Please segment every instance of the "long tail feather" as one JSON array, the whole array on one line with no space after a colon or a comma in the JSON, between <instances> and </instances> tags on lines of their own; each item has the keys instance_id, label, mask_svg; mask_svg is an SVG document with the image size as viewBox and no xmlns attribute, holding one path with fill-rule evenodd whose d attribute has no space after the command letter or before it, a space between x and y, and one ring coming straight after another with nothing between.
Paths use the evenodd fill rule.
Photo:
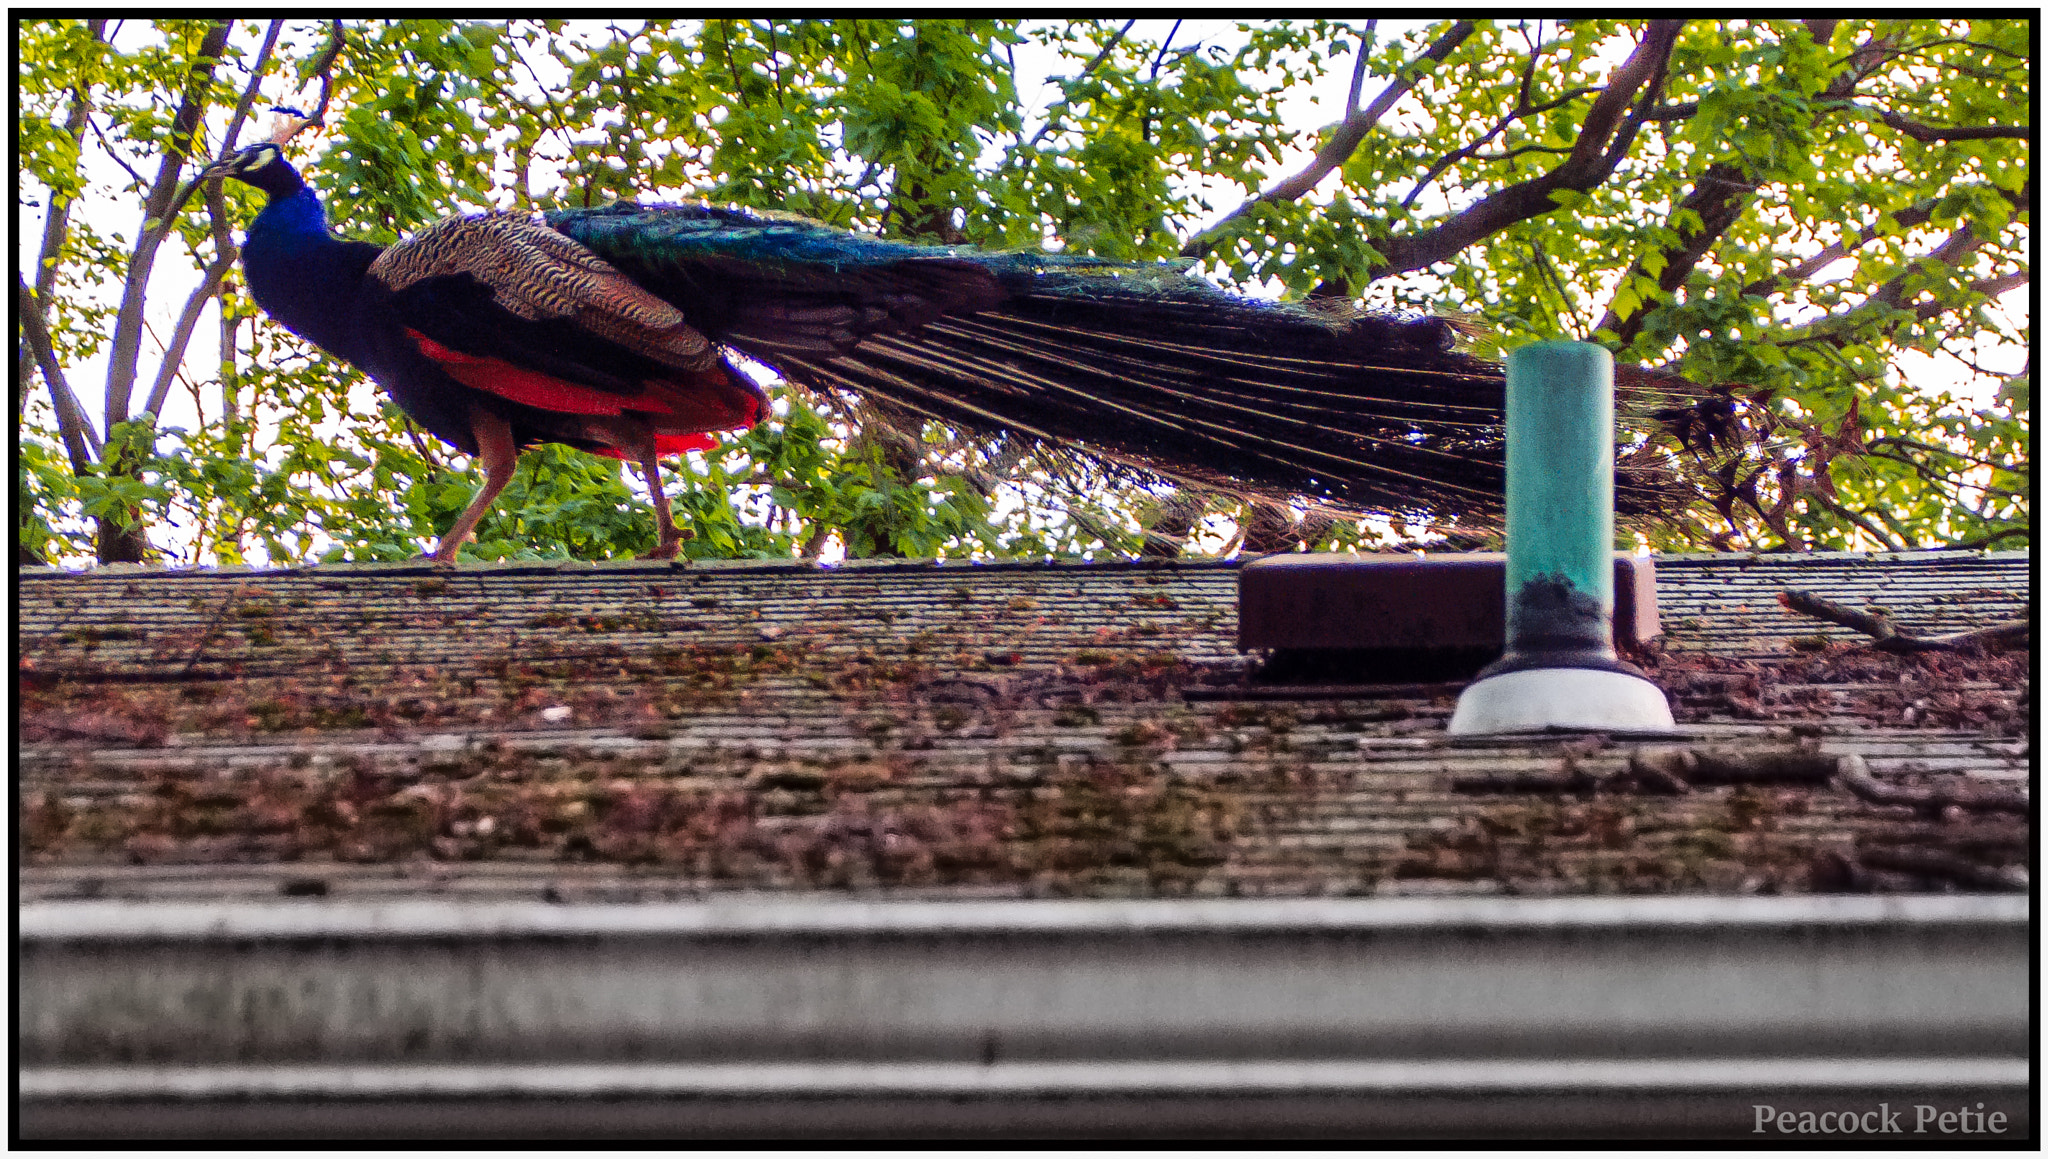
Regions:
<instances>
[{"instance_id":1,"label":"long tail feather","mask_svg":"<svg viewBox=\"0 0 2048 1159\"><path fill-rule=\"evenodd\" d=\"M1498 370L1451 352L1415 344L1413 324L1367 316L1336 323L1308 311L1245 305L1218 292L1139 290L1063 278L1033 285L996 309L936 321L910 334L876 336L853 355L807 363L806 378L817 384L877 396L955 424L1024 431L1157 473L1245 490L1315 499L1353 508L1407 513L1455 510L1484 516L1499 507L1501 490L1501 381ZM1366 363L1342 348L1363 352L1376 344L1382 357Z\"/></svg>"},{"instance_id":2,"label":"long tail feather","mask_svg":"<svg viewBox=\"0 0 2048 1159\"><path fill-rule=\"evenodd\" d=\"M1252 300L1226 293L1174 269L1060 255L919 247L853 235L810 223L702 207L620 207L549 215L551 223L603 255L711 335L808 387L841 393L985 436L1028 440L1206 487L1366 511L1488 524L1500 518L1504 485L1504 380L1500 367L1454 350L1454 329L1445 320ZM1623 510L1654 511L1666 505L1657 490L1623 478L1617 492Z\"/></svg>"}]
</instances>

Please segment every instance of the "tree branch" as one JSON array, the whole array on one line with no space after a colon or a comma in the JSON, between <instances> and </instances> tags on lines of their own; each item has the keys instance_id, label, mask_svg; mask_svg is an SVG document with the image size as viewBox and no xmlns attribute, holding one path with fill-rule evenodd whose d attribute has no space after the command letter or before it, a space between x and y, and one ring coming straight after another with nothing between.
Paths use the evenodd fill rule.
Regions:
<instances>
[{"instance_id":1,"label":"tree branch","mask_svg":"<svg viewBox=\"0 0 2048 1159\"><path fill-rule=\"evenodd\" d=\"M1473 154L1480 160L1490 162L1502 162L1533 153L1543 153L1564 156L1569 156L1570 149L1532 144L1527 144L1496 154Z\"/></svg>"},{"instance_id":2,"label":"tree branch","mask_svg":"<svg viewBox=\"0 0 2048 1159\"><path fill-rule=\"evenodd\" d=\"M1686 120L1697 114L1699 106L1697 101L1691 101L1659 106L1642 113L1639 118L1644 123Z\"/></svg>"},{"instance_id":3,"label":"tree branch","mask_svg":"<svg viewBox=\"0 0 2048 1159\"><path fill-rule=\"evenodd\" d=\"M1659 294L1667 298L1683 286L1698 263L1745 211L1755 183L1740 166L1718 161L1705 169L1680 207L1699 214L1702 228L1685 233L1679 245L1662 249L1663 267L1656 280ZM1800 281L1870 239L1870 234L1850 245L1831 246L1778 278L1761 280L1744 288L1742 294L1767 293L1789 280ZM1597 328L1613 332L1624 348L1636 338L1656 303L1643 299L1623 318L1610 306ZM1844 69L1830 80L1826 92L1845 96L1868 70L1873 53L1882 51L1886 44L1879 40L1866 43L1844 63ZM1923 224L1931 215L1932 202L1897 216L1901 229ZM1833 34L1832 21L1808 22L1808 32L1823 45ZM1624 287L1647 275L1647 256L1633 263L1620 282ZM1850 103L1847 107L1877 115L1877 111ZM1931 255L1955 264L1939 251ZM1958 258L1975 244L1955 251Z\"/></svg>"},{"instance_id":4,"label":"tree branch","mask_svg":"<svg viewBox=\"0 0 2048 1159\"><path fill-rule=\"evenodd\" d=\"M1158 74L1173 40L1184 21L1177 19L1169 30L1151 64L1148 74L1148 81L1156 81Z\"/></svg>"},{"instance_id":5,"label":"tree branch","mask_svg":"<svg viewBox=\"0 0 2048 1159\"><path fill-rule=\"evenodd\" d=\"M1225 230L1261 202L1298 200L1345 163L1376 124L1428 71L1422 66L1440 63L1477 29L1472 21L1458 21L1442 34L1429 48L1397 69L1389 84L1366 109L1352 108L1308 166L1242 203L1213 226L1190 240L1183 248L1180 256L1198 259L1207 256ZM1365 48L1361 44L1360 63L1365 61Z\"/></svg>"},{"instance_id":6,"label":"tree branch","mask_svg":"<svg viewBox=\"0 0 2048 1159\"><path fill-rule=\"evenodd\" d=\"M48 320L45 310L56 285L58 264L68 232L70 202L67 198L59 205L59 192L51 187L36 269L34 295L17 302L18 309L34 312L47 337ZM73 85L70 104L63 130L74 144L74 159L90 120L91 106L86 86ZM31 351L23 351L18 358L15 397L18 427L24 417L28 382L35 358ZM96 19L88 22L87 27L92 40L105 41L106 20ZM98 439L88 422L82 433L83 439L97 449Z\"/></svg>"},{"instance_id":7,"label":"tree branch","mask_svg":"<svg viewBox=\"0 0 2048 1159\"><path fill-rule=\"evenodd\" d=\"M2031 537L2033 533L2031 526L2005 528L1979 537L1954 543L1948 545L1949 550L1982 550L2009 539L2020 537Z\"/></svg>"},{"instance_id":8,"label":"tree branch","mask_svg":"<svg viewBox=\"0 0 2048 1159\"><path fill-rule=\"evenodd\" d=\"M1662 250L1665 265L1655 281L1661 295L1671 295L1684 285L1699 262L1725 232L1740 218L1755 187L1737 166L1725 163L1709 164L1678 208L1696 213L1702 221L1699 229L1686 231L1679 245ZM1640 332L1656 302L1641 299L1625 318L1617 315L1611 303L1594 329L1613 331L1622 347L1627 347ZM1626 287L1635 279L1647 276L1647 257L1638 259L1623 276L1620 285Z\"/></svg>"},{"instance_id":9,"label":"tree branch","mask_svg":"<svg viewBox=\"0 0 2048 1159\"><path fill-rule=\"evenodd\" d=\"M832 536L834 528L823 520L813 524L813 530L801 546L799 552L799 558L808 562L817 562Z\"/></svg>"},{"instance_id":10,"label":"tree branch","mask_svg":"<svg viewBox=\"0 0 2048 1159\"><path fill-rule=\"evenodd\" d=\"M239 101L223 138L220 152L224 155L233 151L236 141L257 96L261 80L281 31L284 21L280 19L271 22L250 73L250 79Z\"/></svg>"},{"instance_id":11,"label":"tree branch","mask_svg":"<svg viewBox=\"0 0 2048 1159\"><path fill-rule=\"evenodd\" d=\"M55 352L44 318L34 293L17 270L16 311L30 358L42 372L53 399L59 420L59 431L76 476L88 474L104 447L89 418L69 386Z\"/></svg>"},{"instance_id":12,"label":"tree branch","mask_svg":"<svg viewBox=\"0 0 2048 1159\"><path fill-rule=\"evenodd\" d=\"M1352 76L1345 104L1347 116L1359 107L1364 82L1369 72L1370 52L1376 39L1377 17L1367 20L1366 29L1358 47Z\"/></svg>"},{"instance_id":13,"label":"tree branch","mask_svg":"<svg viewBox=\"0 0 2048 1159\"><path fill-rule=\"evenodd\" d=\"M223 138L220 155L224 157L231 152L259 91L263 74L284 21L273 20L251 71L250 80L238 102ZM321 59L323 86L319 110L312 117L301 122L299 128L316 123L327 107L332 80L331 68L342 42L342 31L338 19L334 24L333 36ZM176 218L202 182L196 180L181 190L162 217L167 221Z\"/></svg>"},{"instance_id":14,"label":"tree branch","mask_svg":"<svg viewBox=\"0 0 2048 1159\"><path fill-rule=\"evenodd\" d=\"M1879 231L1874 229L1869 232L1831 244L1816 254L1785 270L1745 285L1740 293L1744 296L1765 296L1804 281L1829 265L1883 236ZM1931 199L1900 212L1893 217L1902 231L1916 228L1931 219L1935 201Z\"/></svg>"},{"instance_id":15,"label":"tree branch","mask_svg":"<svg viewBox=\"0 0 2048 1159\"><path fill-rule=\"evenodd\" d=\"M145 413L159 415L181 366L185 351L207 303L215 295L237 257L237 251L230 240L225 249L217 250L217 255L203 272L201 283L191 291L177 319L170 339L163 351L158 374L143 409Z\"/></svg>"},{"instance_id":16,"label":"tree branch","mask_svg":"<svg viewBox=\"0 0 2048 1159\"><path fill-rule=\"evenodd\" d=\"M1952 807L1975 812L1998 812L2025 815L2031 811L2031 795L2013 790L1981 785L1962 793L1934 788L1923 789L1883 784L1869 774L1866 760L1860 756L1844 756L1839 763L1837 777L1839 783L1861 799L1872 804L1906 806L1936 817ZM2000 634L2009 632L2010 625L1981 630L1995 640Z\"/></svg>"},{"instance_id":17,"label":"tree branch","mask_svg":"<svg viewBox=\"0 0 2048 1159\"><path fill-rule=\"evenodd\" d=\"M2030 140L2032 131L2030 126L1985 125L1981 126L1935 126L1911 120L1897 113L1851 102L1839 106L1847 111L1876 119L1911 139L1924 143L1952 140L2016 139Z\"/></svg>"},{"instance_id":18,"label":"tree branch","mask_svg":"<svg viewBox=\"0 0 2048 1159\"><path fill-rule=\"evenodd\" d=\"M178 193L178 177L204 117L206 90L225 51L232 22L222 20L213 22L202 39L187 78L155 181L144 203L144 218L130 262L111 346L106 391L105 418L110 427L127 419L138 367L146 289L156 253L173 226L169 212Z\"/></svg>"},{"instance_id":19,"label":"tree branch","mask_svg":"<svg viewBox=\"0 0 2048 1159\"><path fill-rule=\"evenodd\" d=\"M1886 283L1862 302L1840 313L1826 316L1789 332L1777 345L1793 345L1818 342L1840 345L1848 340L1844 332L1858 324L1867 315L1881 308L1901 309L1908 271ZM1920 260L1936 259L1952 265L1983 243L1965 226L1952 234ZM2030 275L2024 271L1968 283L1967 289L1991 298L2029 283ZM1888 332L1910 318L1926 321L1959 307L1957 303L1937 300L1906 308L1880 329Z\"/></svg>"},{"instance_id":20,"label":"tree branch","mask_svg":"<svg viewBox=\"0 0 2048 1159\"><path fill-rule=\"evenodd\" d=\"M2016 272L1970 283L1967 288L1988 298L1994 298L2031 283L2030 273ZM1951 309L1957 308L1955 304L1936 301L1921 304L1912 310L1916 317L1923 321L1929 320Z\"/></svg>"},{"instance_id":21,"label":"tree branch","mask_svg":"<svg viewBox=\"0 0 2048 1159\"><path fill-rule=\"evenodd\" d=\"M1589 191L1609 177L1631 144L1642 119L1627 116L1630 104L1643 92L1642 113L1653 107L1683 21L1651 21L1635 50L1612 74L1609 84L1590 109L1569 157L1555 168L1539 176L1496 191L1430 230L1378 242L1383 261L1370 272L1372 280L1427 267L1517 222L1546 214L1558 208L1551 194L1564 190Z\"/></svg>"},{"instance_id":22,"label":"tree branch","mask_svg":"<svg viewBox=\"0 0 2048 1159\"><path fill-rule=\"evenodd\" d=\"M1830 245L1818 253L1781 272L1748 284L1740 292L1745 296L1765 296L1805 280L1830 264L1887 235L1874 229L1869 232ZM1937 203L1935 199L1929 199L1892 215L1900 232L1916 228L1928 222ZM2031 179L2017 192L1992 186L2017 207L2026 207L2031 201Z\"/></svg>"},{"instance_id":23,"label":"tree branch","mask_svg":"<svg viewBox=\"0 0 2048 1159\"><path fill-rule=\"evenodd\" d=\"M1915 263L1931 260L1953 267L1959 266L1961 260L1983 244L1984 239L1976 235L1970 226L1966 224L1951 233ZM1909 269L1886 282L1866 300L1865 306L1874 301L1896 307L1903 305L1908 279L1913 271Z\"/></svg>"},{"instance_id":24,"label":"tree branch","mask_svg":"<svg viewBox=\"0 0 2048 1159\"><path fill-rule=\"evenodd\" d=\"M217 256L203 272L201 283L190 293L173 329L173 336L162 352L159 371L143 409L144 413L159 414L177 377L185 353L207 300L215 296L238 256L224 200L218 182L208 182L207 198ZM283 25L283 20L272 20L252 68L249 78L224 135L221 150L223 155L231 152L256 98L262 78ZM326 58L329 66L339 42L338 35ZM223 351L224 358L232 358L232 351Z\"/></svg>"},{"instance_id":25,"label":"tree branch","mask_svg":"<svg viewBox=\"0 0 2048 1159\"><path fill-rule=\"evenodd\" d=\"M2022 619L1978 629L1927 637L1902 632L1884 615L1860 612L1809 593L1788 589L1779 593L1778 602L1790 611L1846 627L1872 637L1875 650L1901 653L1962 650L1979 646L2009 646L2025 641L2030 634L2030 623Z\"/></svg>"}]
</instances>

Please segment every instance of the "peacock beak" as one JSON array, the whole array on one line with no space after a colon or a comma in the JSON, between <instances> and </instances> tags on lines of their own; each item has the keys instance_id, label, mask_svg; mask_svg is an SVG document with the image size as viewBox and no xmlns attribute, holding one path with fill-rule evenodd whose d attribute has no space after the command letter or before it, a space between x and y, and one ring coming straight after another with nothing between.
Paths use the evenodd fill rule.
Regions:
<instances>
[{"instance_id":1,"label":"peacock beak","mask_svg":"<svg viewBox=\"0 0 2048 1159\"><path fill-rule=\"evenodd\" d=\"M214 178L228 175L234 171L238 158L238 154L232 154L216 161L201 170L194 179L195 183L203 182Z\"/></svg>"},{"instance_id":2,"label":"peacock beak","mask_svg":"<svg viewBox=\"0 0 2048 1159\"><path fill-rule=\"evenodd\" d=\"M236 158L233 154L217 161L201 170L179 191L173 201L170 214L175 215L208 180L233 172Z\"/></svg>"}]
</instances>

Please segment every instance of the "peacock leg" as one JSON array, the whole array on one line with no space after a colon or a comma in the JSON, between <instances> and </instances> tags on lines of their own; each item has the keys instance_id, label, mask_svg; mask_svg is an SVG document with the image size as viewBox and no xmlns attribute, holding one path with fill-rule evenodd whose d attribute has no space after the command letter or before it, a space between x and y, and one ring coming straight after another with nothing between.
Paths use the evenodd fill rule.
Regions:
<instances>
[{"instance_id":1,"label":"peacock leg","mask_svg":"<svg viewBox=\"0 0 2048 1159\"><path fill-rule=\"evenodd\" d=\"M505 418L480 406L471 409L471 423L486 472L486 480L469 505L441 541L431 558L437 566L454 566L460 546L470 538L477 524L492 503L510 481L516 468L518 453L509 424Z\"/></svg>"},{"instance_id":2,"label":"peacock leg","mask_svg":"<svg viewBox=\"0 0 2048 1159\"><path fill-rule=\"evenodd\" d=\"M682 537L673 520L669 502L662 485L654 444L651 438L637 455L639 465L648 484L657 520L658 546L638 557L644 559L673 559L679 552Z\"/></svg>"}]
</instances>

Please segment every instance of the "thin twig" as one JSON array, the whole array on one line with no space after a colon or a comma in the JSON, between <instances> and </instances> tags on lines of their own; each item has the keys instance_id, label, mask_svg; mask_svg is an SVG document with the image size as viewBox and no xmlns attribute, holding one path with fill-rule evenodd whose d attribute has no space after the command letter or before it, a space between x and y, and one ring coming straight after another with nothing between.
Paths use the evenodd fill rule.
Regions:
<instances>
[{"instance_id":1,"label":"thin twig","mask_svg":"<svg viewBox=\"0 0 2048 1159\"><path fill-rule=\"evenodd\" d=\"M143 413L160 414L172 385L181 368L185 351L207 302L215 296L237 256L236 248L230 243L204 270L200 284L191 291L175 323L171 341L164 347L156 380L146 400Z\"/></svg>"},{"instance_id":2,"label":"thin twig","mask_svg":"<svg viewBox=\"0 0 2048 1159\"><path fill-rule=\"evenodd\" d=\"M1358 110L1365 79L1369 71L1370 53L1376 38L1377 18L1368 20L1356 54L1356 58L1345 107L1347 117Z\"/></svg>"},{"instance_id":3,"label":"thin twig","mask_svg":"<svg viewBox=\"0 0 2048 1159\"><path fill-rule=\"evenodd\" d=\"M435 456L430 446L423 439L419 431L408 421L404 427L406 435L427 465L430 479L446 470L446 465Z\"/></svg>"},{"instance_id":4,"label":"thin twig","mask_svg":"<svg viewBox=\"0 0 2048 1159\"><path fill-rule=\"evenodd\" d=\"M1402 65L1368 108L1350 111L1307 167L1243 202L1214 225L1188 241L1179 256L1200 259L1212 252L1217 239L1258 204L1276 201L1295 201L1308 193L1345 163L1383 116L1426 74L1426 66L1440 63L1471 35L1477 26L1471 21L1458 21L1421 54Z\"/></svg>"},{"instance_id":5,"label":"thin twig","mask_svg":"<svg viewBox=\"0 0 2048 1159\"><path fill-rule=\"evenodd\" d=\"M1177 19L1169 30L1152 62L1148 75L1148 82L1156 82L1159 71L1174 37L1184 21Z\"/></svg>"},{"instance_id":6,"label":"thin twig","mask_svg":"<svg viewBox=\"0 0 2048 1159\"><path fill-rule=\"evenodd\" d=\"M316 58L309 71L308 76L318 76L322 83L320 100L308 118L309 123L317 124L322 122L331 98L333 85L332 70L345 43L345 33L342 22L338 19L330 20L331 29L330 38L321 55Z\"/></svg>"},{"instance_id":7,"label":"thin twig","mask_svg":"<svg viewBox=\"0 0 2048 1159\"><path fill-rule=\"evenodd\" d=\"M1817 502L1831 513L1849 521L1872 537L1887 551L1898 552L1908 550L1908 546L1874 525L1864 516L1848 508L1825 494L1809 493L1806 497Z\"/></svg>"},{"instance_id":8,"label":"thin twig","mask_svg":"<svg viewBox=\"0 0 2048 1159\"><path fill-rule=\"evenodd\" d=\"M1953 140L2015 139L2031 139L2031 126L1984 125L1980 126L1936 126L1914 121L1894 112L1846 101L1841 107L1846 111L1878 120L1909 138L1925 143Z\"/></svg>"},{"instance_id":9,"label":"thin twig","mask_svg":"<svg viewBox=\"0 0 2048 1159\"><path fill-rule=\"evenodd\" d=\"M1998 461L1975 456L1949 448L1941 447L1900 436L1883 436L1867 440L1866 450L1873 452L1884 446L1900 446L1935 454L1945 455L1978 466L1989 467L2000 470L2012 470L2014 465L2008 461ZM1902 458L1896 461L1911 462Z\"/></svg>"},{"instance_id":10,"label":"thin twig","mask_svg":"<svg viewBox=\"0 0 2048 1159\"><path fill-rule=\"evenodd\" d=\"M779 40L775 32L773 18L766 21L769 38L769 61L776 85L776 99L779 108L787 108L784 96L784 80L779 59Z\"/></svg>"},{"instance_id":11,"label":"thin twig","mask_svg":"<svg viewBox=\"0 0 2048 1159\"><path fill-rule=\"evenodd\" d=\"M1937 816L1951 807L1969 812L1989 812L2027 815L2030 811L2030 795L2012 790L1986 787L1967 793L1946 792L1939 789L1917 789L1883 784L1870 775L1866 759L1856 753L1839 758L1837 781L1855 796L1871 804L1904 806Z\"/></svg>"},{"instance_id":12,"label":"thin twig","mask_svg":"<svg viewBox=\"0 0 2048 1159\"><path fill-rule=\"evenodd\" d=\"M119 155L111 141L100 127L97 122L88 117L86 122L92 132L100 141L108 156L132 178L137 188L147 189L149 182L143 175Z\"/></svg>"},{"instance_id":13,"label":"thin twig","mask_svg":"<svg viewBox=\"0 0 2048 1159\"><path fill-rule=\"evenodd\" d=\"M1498 155L1482 156L1478 151L1516 120L1551 110L1578 98L1600 91L1598 87L1587 86L1571 90L1554 100L1539 106L1518 105L1483 134L1467 145L1443 157L1416 183L1400 204L1405 208L1410 207L1428 186L1458 161L1475 157L1490 161L1504 160L1525 152L1537 151L1563 153L1569 150L1531 146ZM1532 68L1536 60L1531 57Z\"/></svg>"},{"instance_id":14,"label":"thin twig","mask_svg":"<svg viewBox=\"0 0 2048 1159\"><path fill-rule=\"evenodd\" d=\"M1114 49L1137 22L1135 18L1130 20L1109 39L1084 69L1067 83L1071 84L1090 75L1106 61ZM1057 126L1055 112L1069 104L1069 98L1064 95L1048 107L1044 123L1034 136L1016 152L1021 153L1034 150L1042 139Z\"/></svg>"},{"instance_id":15,"label":"thin twig","mask_svg":"<svg viewBox=\"0 0 2048 1159\"><path fill-rule=\"evenodd\" d=\"M1866 447L1866 453L1872 457L1900 464L1909 468L1917 475L1938 489L1945 500L1954 503L1959 502L1963 487L1972 488L2001 499L2016 500L2023 497L2023 493L1986 484L1958 482L1958 474L1951 472L1940 472L1909 456L1885 450L1871 450ZM2012 466L1998 466L2004 470L2014 470Z\"/></svg>"}]
</instances>

